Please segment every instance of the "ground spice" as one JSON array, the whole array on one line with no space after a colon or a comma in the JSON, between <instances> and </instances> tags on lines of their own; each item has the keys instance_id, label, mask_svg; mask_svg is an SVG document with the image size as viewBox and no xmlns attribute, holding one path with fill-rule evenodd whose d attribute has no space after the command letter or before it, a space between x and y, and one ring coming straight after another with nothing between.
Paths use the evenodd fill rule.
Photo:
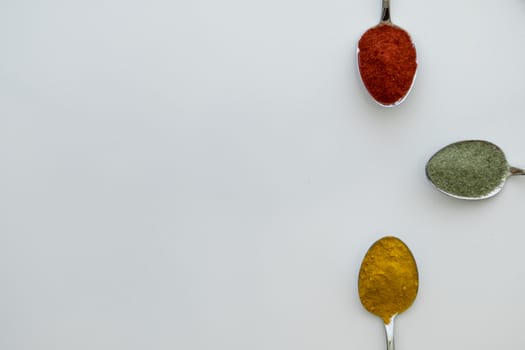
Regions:
<instances>
[{"instance_id":1,"label":"ground spice","mask_svg":"<svg viewBox=\"0 0 525 350\"><path fill-rule=\"evenodd\" d=\"M408 33L399 27L392 24L385 23L377 25L363 34L358 44L358 62L360 74L363 82L366 88L374 99L381 104L386 105L393 105L402 101L409 91L414 79L417 67L417 63L416 50Z\"/></svg>"},{"instance_id":2,"label":"ground spice","mask_svg":"<svg viewBox=\"0 0 525 350\"><path fill-rule=\"evenodd\" d=\"M426 168L427 176L434 185L443 192L451 194L458 197L470 199L482 198L487 197L496 192L503 186L506 179L510 173L510 168L503 152L499 147L489 142L477 140L470 140L468 141L462 141L446 146L435 154L428 162Z\"/></svg>"},{"instance_id":3,"label":"ground spice","mask_svg":"<svg viewBox=\"0 0 525 350\"><path fill-rule=\"evenodd\" d=\"M418 289L418 273L416 263L409 249L402 241L395 237L388 236L379 240L372 245L366 254L361 265L358 283L359 295L362 303L366 310L377 316L381 317L385 324L389 324L394 316L406 310L412 304L416 297Z\"/></svg>"}]
</instances>

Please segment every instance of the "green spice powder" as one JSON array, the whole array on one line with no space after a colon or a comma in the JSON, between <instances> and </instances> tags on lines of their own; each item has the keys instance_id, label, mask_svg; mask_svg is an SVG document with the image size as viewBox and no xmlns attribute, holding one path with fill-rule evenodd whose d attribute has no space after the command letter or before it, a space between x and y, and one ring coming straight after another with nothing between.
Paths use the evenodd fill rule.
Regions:
<instances>
[{"instance_id":1,"label":"green spice powder","mask_svg":"<svg viewBox=\"0 0 525 350\"><path fill-rule=\"evenodd\" d=\"M426 169L427 175L434 185L443 191L459 197L472 198L478 198L487 196L503 184L509 173L509 167L504 154L498 146L485 141L462 141L447 146L436 153L429 161Z\"/></svg>"}]
</instances>

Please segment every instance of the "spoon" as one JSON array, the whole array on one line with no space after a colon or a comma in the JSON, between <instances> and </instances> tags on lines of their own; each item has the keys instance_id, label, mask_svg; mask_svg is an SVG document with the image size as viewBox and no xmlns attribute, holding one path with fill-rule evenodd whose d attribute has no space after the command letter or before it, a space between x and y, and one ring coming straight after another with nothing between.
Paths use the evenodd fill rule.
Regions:
<instances>
[{"instance_id":1,"label":"spoon","mask_svg":"<svg viewBox=\"0 0 525 350\"><path fill-rule=\"evenodd\" d=\"M439 191L456 198L470 200L478 200L492 197L501 191L508 177L515 175L525 175L525 171L509 165L503 152L497 145L484 140L466 140L447 145L432 156L426 164L426 176Z\"/></svg>"},{"instance_id":2,"label":"spoon","mask_svg":"<svg viewBox=\"0 0 525 350\"><path fill-rule=\"evenodd\" d=\"M358 44L357 53L358 68L362 82L369 93L378 104L387 107L391 107L399 104L405 100L413 85L417 68L417 58L415 46L407 32L398 26L392 24L390 16L390 0L382 0L382 14L379 24L367 30L361 37Z\"/></svg>"},{"instance_id":3,"label":"spoon","mask_svg":"<svg viewBox=\"0 0 525 350\"><path fill-rule=\"evenodd\" d=\"M388 235L375 242L368 250L362 262L359 273L358 285L360 300L365 309L382 319L385 326L387 342L387 350L394 350L394 320L396 316L410 307L416 298L418 287L418 274L416 262L408 247L399 239Z\"/></svg>"}]
</instances>

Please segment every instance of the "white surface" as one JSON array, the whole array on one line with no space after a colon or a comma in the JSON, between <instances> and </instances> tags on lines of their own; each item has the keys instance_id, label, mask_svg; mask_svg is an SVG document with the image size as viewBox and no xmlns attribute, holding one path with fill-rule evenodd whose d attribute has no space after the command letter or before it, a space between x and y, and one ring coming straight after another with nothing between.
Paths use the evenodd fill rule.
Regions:
<instances>
[{"instance_id":1,"label":"white surface","mask_svg":"<svg viewBox=\"0 0 525 350\"><path fill-rule=\"evenodd\" d=\"M500 145L514 166L525 166L525 122L522 105L525 88L525 0L494 1L392 1L392 20L410 32L417 46L420 64L416 84L409 98L399 107L384 110L366 95L356 72L355 49L359 35L379 20L380 1L315 1L293 0L241 1L5 0L0 3L0 344L2 350L160 349L201 350L385 349L382 321L363 310L358 299L356 281L360 261L371 244L386 233L399 236L411 247L420 268L420 292L413 307L397 319L397 349L520 349L522 345L525 281L523 258L525 178L512 178L497 198L475 203L455 200L436 192L424 177L424 163L438 148L460 139L483 138Z\"/></svg>"}]
</instances>

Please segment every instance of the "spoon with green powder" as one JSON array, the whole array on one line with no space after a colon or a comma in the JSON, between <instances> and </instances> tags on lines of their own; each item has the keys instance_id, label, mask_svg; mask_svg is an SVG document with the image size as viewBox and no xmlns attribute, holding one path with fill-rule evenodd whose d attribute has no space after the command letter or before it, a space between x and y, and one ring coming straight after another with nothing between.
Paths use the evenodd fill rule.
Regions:
<instances>
[{"instance_id":1,"label":"spoon with green powder","mask_svg":"<svg viewBox=\"0 0 525 350\"><path fill-rule=\"evenodd\" d=\"M419 282L417 266L414 258L408 247L398 237L386 236L375 242L369 249L364 257L359 271L358 284L359 296L362 304L366 310L382 319L384 323L387 337L387 350L394 350L394 318L409 308L415 299L417 294Z\"/></svg>"},{"instance_id":2,"label":"spoon with green powder","mask_svg":"<svg viewBox=\"0 0 525 350\"><path fill-rule=\"evenodd\" d=\"M508 177L515 175L525 175L525 171L509 165L502 150L494 144L484 140L466 140L447 145L432 156L426 165L426 176L439 191L456 198L470 200L478 200L492 197L501 191Z\"/></svg>"}]
</instances>

